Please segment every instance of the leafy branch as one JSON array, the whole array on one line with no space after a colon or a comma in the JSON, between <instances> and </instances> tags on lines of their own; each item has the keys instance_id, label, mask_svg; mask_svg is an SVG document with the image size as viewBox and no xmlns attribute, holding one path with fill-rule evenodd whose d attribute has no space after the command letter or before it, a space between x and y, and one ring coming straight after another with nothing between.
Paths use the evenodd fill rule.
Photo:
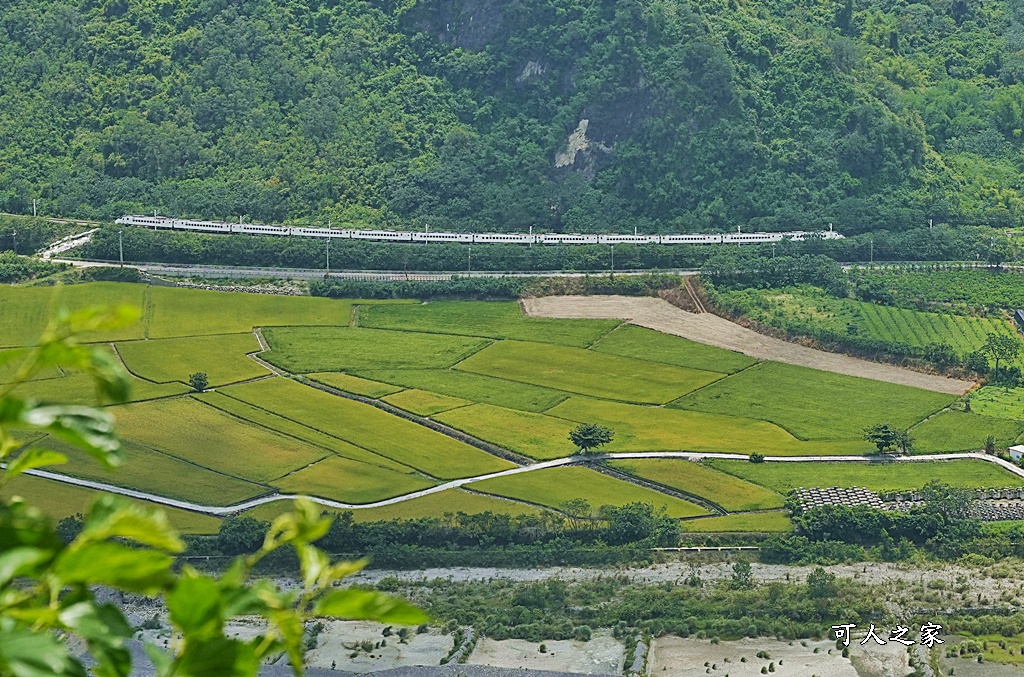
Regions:
<instances>
[{"instance_id":1,"label":"leafy branch","mask_svg":"<svg viewBox=\"0 0 1024 677\"><path fill-rule=\"evenodd\" d=\"M181 639L167 650L145 646L159 677L256 675L263 661L286 654L295 675L303 674L303 633L310 618L330 617L412 625L428 621L426 614L401 599L373 591L338 587L338 582L362 569L367 562L334 562L313 543L325 535L332 524L309 500L297 499L294 511L276 518L257 553L235 559L220 577L204 574L187 565L175 572L175 558L185 547L162 511L106 494L95 501L85 517L82 532L67 545L57 535L50 520L20 496L0 501L0 674L22 677L62 676L84 677L87 673L82 661L71 653L64 638L73 634L84 642L95 665L89 670L100 677L124 677L131 672L131 655L126 646L134 631L118 607L96 600L94 586L163 597L171 623ZM128 399L129 382L119 364L104 349L79 343L84 333L118 328L137 319L138 311L92 309L71 314L62 311L35 345L0 356L3 361L22 359L11 382L0 389L0 460L5 464L0 489L25 472L66 462L66 455L37 447L18 453L24 433L41 432L70 443L111 469L121 460L112 415L95 407L44 404L15 396L18 387L42 370L58 366L82 371L94 378L98 398L120 403ZM296 549L303 584L295 590L282 590L266 580L253 580L253 568L267 555L285 546ZM260 616L268 623L265 632L248 641L225 636L226 623L238 616Z\"/></svg>"}]
</instances>

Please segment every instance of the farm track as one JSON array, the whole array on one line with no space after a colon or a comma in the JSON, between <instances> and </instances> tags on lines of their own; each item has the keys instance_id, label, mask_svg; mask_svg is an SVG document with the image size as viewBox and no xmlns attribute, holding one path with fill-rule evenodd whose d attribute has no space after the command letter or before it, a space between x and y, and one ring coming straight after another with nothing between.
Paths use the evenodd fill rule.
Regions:
<instances>
[{"instance_id":1,"label":"farm track","mask_svg":"<svg viewBox=\"0 0 1024 677\"><path fill-rule=\"evenodd\" d=\"M841 354L821 351L760 334L711 313L691 313L680 309L661 299L648 297L604 296L560 296L525 299L522 304L527 314L534 317L592 319L622 319L636 325L706 344L742 353L760 360L769 360L955 395L963 394L975 386L973 382L917 372L887 364L873 362Z\"/></svg>"},{"instance_id":2,"label":"farm track","mask_svg":"<svg viewBox=\"0 0 1024 677\"><path fill-rule=\"evenodd\" d=\"M696 462L706 459L748 460L748 455L732 453L699 453L679 451L675 452L629 452L597 454L583 458L575 456L552 460L489 474L453 480L433 487L384 500L365 504L350 504L318 497L307 497L315 503L330 508L348 510L368 509L393 505L489 479L572 465L589 465L611 460L645 458L677 458ZM75 478L44 470L29 470L24 474L77 486L122 495L170 507L217 516L233 515L263 505L279 501L290 501L302 496L295 494L274 494L253 499L230 506L210 506L171 498L100 482ZM1000 458L976 452L901 457L879 461L876 457L862 456L786 456L765 457L767 462L905 463L967 459L975 459L994 463L1019 476L1024 477L1024 469Z\"/></svg>"}]
</instances>

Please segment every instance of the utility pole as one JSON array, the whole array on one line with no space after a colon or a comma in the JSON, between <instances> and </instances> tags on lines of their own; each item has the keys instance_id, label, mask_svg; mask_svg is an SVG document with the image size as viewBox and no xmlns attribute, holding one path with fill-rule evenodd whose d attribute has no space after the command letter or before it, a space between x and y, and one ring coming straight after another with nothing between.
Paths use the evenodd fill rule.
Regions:
<instances>
[{"instance_id":1,"label":"utility pole","mask_svg":"<svg viewBox=\"0 0 1024 677\"><path fill-rule=\"evenodd\" d=\"M119 230L119 259L120 267L123 268L124 261L123 252L123 230Z\"/></svg>"}]
</instances>

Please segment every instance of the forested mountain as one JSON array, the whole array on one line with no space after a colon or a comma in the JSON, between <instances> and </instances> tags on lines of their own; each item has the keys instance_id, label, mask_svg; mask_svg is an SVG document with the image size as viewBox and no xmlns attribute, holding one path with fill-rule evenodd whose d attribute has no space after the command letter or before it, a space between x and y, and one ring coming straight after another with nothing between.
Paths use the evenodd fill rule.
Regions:
<instances>
[{"instance_id":1,"label":"forested mountain","mask_svg":"<svg viewBox=\"0 0 1024 677\"><path fill-rule=\"evenodd\" d=\"M832 224L846 232L917 227L926 222L1017 224L1024 218L1021 175L1024 164L1024 0L542 0L5 0L0 6L0 211L26 212L38 196L46 213L104 217L156 209L166 214L261 220L431 228L685 231L747 227L778 229Z\"/></svg>"}]
</instances>

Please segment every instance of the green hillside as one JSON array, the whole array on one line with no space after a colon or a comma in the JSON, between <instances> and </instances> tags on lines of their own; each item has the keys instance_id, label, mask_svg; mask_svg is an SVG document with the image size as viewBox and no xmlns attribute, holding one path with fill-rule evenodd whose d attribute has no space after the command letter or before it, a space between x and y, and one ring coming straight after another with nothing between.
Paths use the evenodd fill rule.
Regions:
<instances>
[{"instance_id":1,"label":"green hillside","mask_svg":"<svg viewBox=\"0 0 1024 677\"><path fill-rule=\"evenodd\" d=\"M1024 124L1024 7L992 0L936 0L930 3L679 0L379 0L9 0L0 6L0 211L26 213L37 196L45 213L107 218L154 208L173 215L441 228L612 230L695 230L746 225L765 229L821 226L831 222L847 233L936 222L1009 224L1021 216L1020 137Z\"/></svg>"}]
</instances>

